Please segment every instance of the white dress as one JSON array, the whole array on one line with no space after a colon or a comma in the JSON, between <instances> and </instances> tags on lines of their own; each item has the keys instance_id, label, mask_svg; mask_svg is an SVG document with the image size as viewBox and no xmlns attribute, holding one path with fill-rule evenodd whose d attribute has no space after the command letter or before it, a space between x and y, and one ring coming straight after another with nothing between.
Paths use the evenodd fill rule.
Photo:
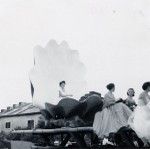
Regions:
<instances>
[{"instance_id":1,"label":"white dress","mask_svg":"<svg viewBox=\"0 0 150 149\"><path fill-rule=\"evenodd\" d=\"M138 101L138 105L135 109L134 112L130 117L128 122L131 127L137 134L140 138L145 138L149 140L150 142L150 97L148 93L146 92L144 92L140 94Z\"/></svg>"},{"instance_id":2,"label":"white dress","mask_svg":"<svg viewBox=\"0 0 150 149\"><path fill-rule=\"evenodd\" d=\"M128 125L128 119L132 112L126 105L120 102L121 103L115 103L116 101L114 95L111 93L109 92L105 95L104 100L104 106L105 108L101 111L97 112L95 115L93 126L93 129L95 133L96 133L99 138L102 138L106 136L109 136L109 133L116 132L122 127Z\"/></svg>"}]
</instances>

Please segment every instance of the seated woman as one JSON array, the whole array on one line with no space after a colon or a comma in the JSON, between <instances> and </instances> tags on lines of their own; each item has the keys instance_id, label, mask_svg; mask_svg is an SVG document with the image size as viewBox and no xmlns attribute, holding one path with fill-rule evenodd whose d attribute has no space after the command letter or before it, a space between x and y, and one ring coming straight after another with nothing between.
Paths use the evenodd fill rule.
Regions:
<instances>
[{"instance_id":1,"label":"seated woman","mask_svg":"<svg viewBox=\"0 0 150 149\"><path fill-rule=\"evenodd\" d=\"M73 97L72 96L71 94L67 94L65 88L66 82L65 81L61 81L59 84L60 87L59 92L59 98L61 99L69 97Z\"/></svg>"},{"instance_id":2,"label":"seated woman","mask_svg":"<svg viewBox=\"0 0 150 149\"><path fill-rule=\"evenodd\" d=\"M118 131L121 127L129 125L128 124L128 119L132 112L125 104L121 102L117 103L116 104L116 100L113 94L113 93L115 90L115 85L112 83L111 83L107 85L107 89L110 91L105 95L104 99L104 103L103 110L95 114L95 120L94 118L93 128L95 132L98 136L100 138L108 137L109 133L114 133Z\"/></svg>"},{"instance_id":3,"label":"seated woman","mask_svg":"<svg viewBox=\"0 0 150 149\"><path fill-rule=\"evenodd\" d=\"M134 113L130 116L129 121L129 123L132 129L137 133L140 138L146 138L150 144L150 94L149 96L150 88L150 82L145 82L142 87L143 91L144 90L140 95L138 100L138 104L134 111Z\"/></svg>"},{"instance_id":4,"label":"seated woman","mask_svg":"<svg viewBox=\"0 0 150 149\"><path fill-rule=\"evenodd\" d=\"M137 105L134 100L133 98L135 93L135 92L133 88L129 88L127 92L127 96L128 96L126 100L125 99L125 104L133 111Z\"/></svg>"}]
</instances>

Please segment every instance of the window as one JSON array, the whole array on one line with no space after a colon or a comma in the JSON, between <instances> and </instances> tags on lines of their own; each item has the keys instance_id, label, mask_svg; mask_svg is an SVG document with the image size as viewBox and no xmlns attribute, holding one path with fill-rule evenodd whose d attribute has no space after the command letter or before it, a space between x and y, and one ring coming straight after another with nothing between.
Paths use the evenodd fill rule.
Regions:
<instances>
[{"instance_id":1,"label":"window","mask_svg":"<svg viewBox=\"0 0 150 149\"><path fill-rule=\"evenodd\" d=\"M28 129L33 129L34 127L34 120L28 120Z\"/></svg>"},{"instance_id":2,"label":"window","mask_svg":"<svg viewBox=\"0 0 150 149\"><path fill-rule=\"evenodd\" d=\"M6 122L6 123L5 127L8 128L10 128L11 124L10 122Z\"/></svg>"}]
</instances>

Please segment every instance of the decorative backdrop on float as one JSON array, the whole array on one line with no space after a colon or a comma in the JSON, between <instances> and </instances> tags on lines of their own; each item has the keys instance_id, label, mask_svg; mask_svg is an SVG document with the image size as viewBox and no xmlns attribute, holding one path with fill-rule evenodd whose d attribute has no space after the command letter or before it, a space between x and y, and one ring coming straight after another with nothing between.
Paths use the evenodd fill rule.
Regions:
<instances>
[{"instance_id":1,"label":"decorative backdrop on float","mask_svg":"<svg viewBox=\"0 0 150 149\"><path fill-rule=\"evenodd\" d=\"M85 93L86 87L86 83L85 79L86 69L84 65L80 60L79 58L79 54L77 50L73 50L68 46L67 42L63 41L60 45L54 40L50 40L46 46L45 48L44 48L40 46L39 45L34 48L34 66L31 70L29 74L30 80L32 85L33 101L34 104L43 107L45 102L49 102L53 104L57 104L59 100L58 96L59 84L60 81L65 80L66 82L67 92L74 95L73 97L77 99L79 99L79 97Z\"/></svg>"}]
</instances>

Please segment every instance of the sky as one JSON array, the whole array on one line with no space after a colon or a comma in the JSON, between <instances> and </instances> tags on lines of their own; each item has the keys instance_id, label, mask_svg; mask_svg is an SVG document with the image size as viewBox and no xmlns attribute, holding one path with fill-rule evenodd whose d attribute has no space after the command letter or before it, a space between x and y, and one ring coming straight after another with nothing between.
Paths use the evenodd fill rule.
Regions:
<instances>
[{"instance_id":1,"label":"sky","mask_svg":"<svg viewBox=\"0 0 150 149\"><path fill-rule=\"evenodd\" d=\"M116 83L116 97L121 97L126 98L126 92L129 87L133 87L136 92L136 99L142 90L141 87L142 83L149 80L150 73L149 69L150 55L150 16L150 0L79 0L81 1L73 0L0 0L0 79L0 108L4 108L20 101L28 102L32 102L30 91L29 76L29 72L33 66L33 48L37 45L45 47L50 39L54 39L60 44L64 39L71 48L79 51L81 61L83 62L87 69L86 80L88 84L88 90L93 90L101 92L102 96L106 91L105 87L107 83L112 82Z\"/></svg>"}]
</instances>

